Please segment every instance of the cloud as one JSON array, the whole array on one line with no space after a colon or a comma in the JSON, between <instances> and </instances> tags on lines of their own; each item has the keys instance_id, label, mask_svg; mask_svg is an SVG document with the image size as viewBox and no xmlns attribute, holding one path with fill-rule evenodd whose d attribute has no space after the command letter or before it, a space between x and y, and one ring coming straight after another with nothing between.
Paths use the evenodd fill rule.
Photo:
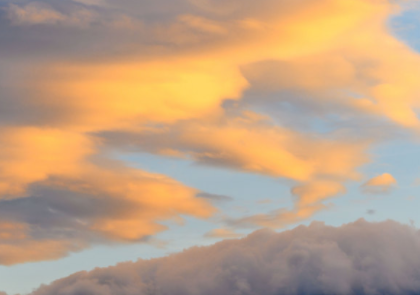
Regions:
<instances>
[{"instance_id":1,"label":"cloud","mask_svg":"<svg viewBox=\"0 0 420 295\"><path fill-rule=\"evenodd\" d=\"M184 15L179 17L179 20L194 29L197 30L204 32L219 34L226 34L227 32L221 25L216 22L199 17L191 15Z\"/></svg>"},{"instance_id":2,"label":"cloud","mask_svg":"<svg viewBox=\"0 0 420 295\"><path fill-rule=\"evenodd\" d=\"M308 206L306 205L311 205L319 201L345 192L344 186L338 183L325 181L323 182L317 182L308 184L304 186L297 187L292 190L293 194L299 196L298 206L303 207Z\"/></svg>"},{"instance_id":3,"label":"cloud","mask_svg":"<svg viewBox=\"0 0 420 295\"><path fill-rule=\"evenodd\" d=\"M328 209L331 206L323 204L323 201L342 194L346 192L345 188L341 183L336 181L317 180L296 186L292 190L292 194L296 197L293 209L282 209L276 210L268 214L259 214L236 219L228 219L227 224L233 227L263 227L277 229L286 227L286 226L300 222L314 215L316 212Z\"/></svg>"},{"instance_id":4,"label":"cloud","mask_svg":"<svg viewBox=\"0 0 420 295\"><path fill-rule=\"evenodd\" d=\"M336 181L317 180L315 181L301 184L294 187L291 192L295 196L293 209L281 208L265 214L259 214L237 218L226 218L224 221L227 226L231 228L251 228L262 227L275 229L279 229L303 221L312 216L319 211L329 209L331 205L322 203L326 200L337 196L346 192L345 188L341 183Z\"/></svg>"},{"instance_id":5,"label":"cloud","mask_svg":"<svg viewBox=\"0 0 420 295\"><path fill-rule=\"evenodd\" d=\"M60 240L45 240L41 241L33 240L28 240L18 243L2 243L0 246L0 263L3 265L10 266L15 264L48 260L55 260L67 256L69 252L75 252L86 248L86 245L75 245L66 241Z\"/></svg>"},{"instance_id":6,"label":"cloud","mask_svg":"<svg viewBox=\"0 0 420 295\"><path fill-rule=\"evenodd\" d=\"M168 156L189 158L197 163L289 180L294 207L235 220L231 223L254 226L280 227L301 221L328 207L326 201L345 192L345 183L361 179L358 168L368 162L367 149L381 140L380 135L369 133L371 127L364 118L380 123L385 118L396 126L413 129L420 127L415 111L417 106L420 56L392 36L386 28L388 18L399 11L398 1L332 0L273 1L232 1L204 0L180 1L102 1L97 7L96 1L24 2L3 1L1 20L0 61L7 65L0 68L0 77L7 77L5 92L0 95L0 132L0 206L3 238L0 243L11 258L2 262L8 264L54 258L95 244L136 242L165 229L159 222L163 220L179 220L183 214L206 219L216 210L197 191L165 176L127 167L114 159L115 155L133 150ZM263 109L274 109L283 103L306 110L309 120L319 119L311 109L323 109L327 115L344 119L349 112L363 128L347 128L340 125L330 132L296 128L294 124L280 124ZM35 252L19 256L20 250L32 244ZM41 252L54 244L58 251ZM292 97L305 96L298 104ZM272 94L270 99L259 95L265 92ZM71 26L82 26L84 30L73 30ZM291 95L276 96L289 91ZM11 231L16 226L16 237ZM266 107L256 111L258 105Z\"/></svg>"},{"instance_id":7,"label":"cloud","mask_svg":"<svg viewBox=\"0 0 420 295\"><path fill-rule=\"evenodd\" d=\"M244 235L240 234L239 234L231 230L223 228L218 228L220 229L215 229L205 234L205 237L210 238L220 238L225 239L238 238Z\"/></svg>"},{"instance_id":8,"label":"cloud","mask_svg":"<svg viewBox=\"0 0 420 295\"><path fill-rule=\"evenodd\" d=\"M10 4L6 10L9 18L13 25L19 26L42 25L58 25L56 24L75 26L84 26L92 22L94 18L92 13L85 9L79 9L73 12L69 15L66 15L54 9L47 4L42 2L31 2L31 3L21 6L14 4Z\"/></svg>"},{"instance_id":9,"label":"cloud","mask_svg":"<svg viewBox=\"0 0 420 295\"><path fill-rule=\"evenodd\" d=\"M78 175L81 171L81 167L86 159L88 157L94 153L95 147L94 139L78 133L52 128L23 127L7 128L1 128L2 136L0 140L1 145L0 150L0 164L2 168L0 171L0 199L6 198L18 197L25 194L25 189L29 184L44 180L53 175Z\"/></svg>"},{"instance_id":10,"label":"cloud","mask_svg":"<svg viewBox=\"0 0 420 295\"><path fill-rule=\"evenodd\" d=\"M8 9L8 14L10 19L14 24L19 25L45 24L54 24L65 19L65 16L58 12L44 5L37 3L27 4L26 8L11 4Z\"/></svg>"},{"instance_id":11,"label":"cloud","mask_svg":"<svg viewBox=\"0 0 420 295\"><path fill-rule=\"evenodd\" d=\"M233 198L228 196L222 195L213 194L202 192L201 192L197 194L198 199L199 198L202 198L207 199L211 201L221 202L225 202L232 201L233 199Z\"/></svg>"},{"instance_id":12,"label":"cloud","mask_svg":"<svg viewBox=\"0 0 420 295\"><path fill-rule=\"evenodd\" d=\"M377 194L386 193L390 191L392 189L397 185L397 181L395 179L392 175L388 173L383 174L375 177L371 179L362 185L362 190L367 193Z\"/></svg>"},{"instance_id":13,"label":"cloud","mask_svg":"<svg viewBox=\"0 0 420 295\"><path fill-rule=\"evenodd\" d=\"M253 114L247 114L241 117L224 122L209 123L205 124L194 121L188 121L173 128L151 129L143 133L112 133L105 136L110 143L121 147L126 146L136 149L161 154L160 147L169 148L189 157L202 164L211 165L262 174L273 177L283 177L299 182L292 189L292 193L295 197L295 207L291 210L284 211L279 215L267 217L246 218L236 224L249 223L253 220L257 226L272 227L277 228L303 220L324 207L320 202L344 193L346 190L342 183L347 180L358 180L360 176L355 169L368 161L364 150L369 146L367 141L357 141L342 139L329 139L312 136L272 125L259 118L254 118Z\"/></svg>"},{"instance_id":14,"label":"cloud","mask_svg":"<svg viewBox=\"0 0 420 295\"><path fill-rule=\"evenodd\" d=\"M325 176L339 180L350 179L356 180L360 175L354 170L368 160L365 150L369 145L369 140L355 140L344 138L325 138L299 132L271 124L271 122L260 118L252 113L248 113L221 121L200 122L199 120L183 122L179 124L162 128L149 128L143 132L133 133L116 132L105 133L104 136L111 145L120 146L128 146L134 149L161 154L161 148L164 147L163 153L169 148L189 156L196 161L203 164L219 166L277 177L282 177L300 181L309 181L316 178Z\"/></svg>"},{"instance_id":15,"label":"cloud","mask_svg":"<svg viewBox=\"0 0 420 295\"><path fill-rule=\"evenodd\" d=\"M373 215L376 214L376 210L369 209L369 211L368 209L366 213L369 215Z\"/></svg>"},{"instance_id":16,"label":"cloud","mask_svg":"<svg viewBox=\"0 0 420 295\"><path fill-rule=\"evenodd\" d=\"M258 214L235 219L231 218L227 218L225 221L226 225L232 228L254 228L263 227L275 229L280 229L292 224L295 224L303 221L309 218L319 211L325 210L329 208L329 206L317 201L316 203L302 207L296 206L296 205L291 209L284 208L275 210L271 212Z\"/></svg>"},{"instance_id":17,"label":"cloud","mask_svg":"<svg viewBox=\"0 0 420 295\"><path fill-rule=\"evenodd\" d=\"M99 6L105 3L105 1L103 0L74 0L77 2L87 5L97 5Z\"/></svg>"},{"instance_id":18,"label":"cloud","mask_svg":"<svg viewBox=\"0 0 420 295\"><path fill-rule=\"evenodd\" d=\"M241 75L239 70L227 64L199 59L173 59L159 60L150 60L144 63L137 63L129 62L125 63L90 65L57 65L39 81L39 86L34 86L44 95L40 102L45 103L50 110L60 113L61 117L46 118L63 128L76 128L83 132L100 132L98 131L141 129L143 125L153 124L170 124L182 120L206 117L221 112L221 104L225 98L239 98L243 89L247 86L247 82ZM86 100L86 97L101 97L100 105L96 100ZM48 79L54 87L42 83L43 79ZM201 90L200 99L196 99L197 88ZM116 99L123 96L124 100ZM69 74L72 78L68 79Z\"/></svg>"},{"instance_id":19,"label":"cloud","mask_svg":"<svg viewBox=\"0 0 420 295\"><path fill-rule=\"evenodd\" d=\"M196 197L198 191L183 185L165 176L119 166L116 163L98 166L86 164L77 174L59 174L31 185L25 190L26 194L0 201L0 265L6 265L56 259L66 256L72 252L80 251L93 245L123 243L149 242L151 236L167 228L160 223L164 220L178 222L186 215L202 218L209 218L216 210L206 200Z\"/></svg>"},{"instance_id":20,"label":"cloud","mask_svg":"<svg viewBox=\"0 0 420 295\"><path fill-rule=\"evenodd\" d=\"M409 82L420 74L413 65L419 63L418 55L385 32L382 25L391 14L397 11L397 7L385 1L343 1L337 6L328 1L304 1L298 5L277 4L272 1L265 1L262 10L247 2L240 7L248 8L239 15L232 13L231 19L207 19L191 14L185 14L178 21L167 26L147 26L147 31L153 32L154 39L145 38L147 43L165 43L163 50L177 48L169 58L164 54L147 54L149 60L160 61L150 63L140 62L134 66L132 61L125 65L120 62L95 65L78 64L74 62L61 64L57 73L57 65L47 71L45 79L63 76L70 78L53 88L61 93L49 92L52 97L63 96L63 92L73 96L74 105L66 106L69 111L86 114L89 110L94 111L93 106L81 104L86 96L102 97L106 103L103 110L97 109L98 115L106 110L111 114L110 119L117 115L119 120L130 120L142 117L149 121L149 116L135 106L132 97L136 94L140 96L153 95L160 106L164 90L156 84L149 84L146 78L135 72L142 68L164 84L168 77L157 77L163 62L171 76L183 76L179 80L189 77L188 70L196 72L201 81L193 81L202 89L212 89L210 83L220 76L228 85L232 92L212 92L201 100L219 104L224 99L240 95L246 87L261 88L268 85L276 89L291 89L310 92L317 99L334 98L347 106L378 115L382 114L405 126L415 127L416 121L413 110L416 106L414 85ZM189 95L188 90L180 81L179 88L165 89L176 103L176 109L188 108ZM209 31L217 31L215 22L228 31L227 35L208 39L201 31L197 34L197 28L213 28ZM124 95L133 107L130 111L119 109L115 96L124 88ZM166 122L173 116L167 111L151 119ZM205 60L216 66L191 68L191 63L197 65ZM410 75L410 79L401 79L391 73L393 67L403 75ZM387 44L381 55L373 54L378 44ZM116 104L116 111L125 113L115 114L105 107ZM256 30L249 27L250 22L256 24L267 30ZM404 62L398 63L393 56L404 56ZM376 36L371 44L363 35ZM270 11L282 11L275 18ZM101 90L104 84L109 84L106 92ZM232 35L242 36L241 41L236 40ZM70 77L84 77L83 82ZM114 77L111 72L125 73ZM190 57L185 59L185 52L191 52ZM156 93L150 90L153 86L157 89ZM243 82L245 77L252 85ZM137 83L131 83L135 75ZM289 36L300 36L297 40ZM403 101L395 97L404 96ZM186 99L179 99L181 93Z\"/></svg>"},{"instance_id":21,"label":"cloud","mask_svg":"<svg viewBox=\"0 0 420 295\"><path fill-rule=\"evenodd\" d=\"M292 230L279 233L267 230L260 230L243 239L224 241L209 247L197 247L163 258L124 263L112 267L77 273L36 290L32 295L91 294L103 295L116 294L126 295L131 294L258 294L263 295L286 294L414 294L420 292L420 281L417 274L420 264L420 234L412 227L392 221L369 223L362 220L335 228L316 221L309 226L300 226Z\"/></svg>"}]
</instances>

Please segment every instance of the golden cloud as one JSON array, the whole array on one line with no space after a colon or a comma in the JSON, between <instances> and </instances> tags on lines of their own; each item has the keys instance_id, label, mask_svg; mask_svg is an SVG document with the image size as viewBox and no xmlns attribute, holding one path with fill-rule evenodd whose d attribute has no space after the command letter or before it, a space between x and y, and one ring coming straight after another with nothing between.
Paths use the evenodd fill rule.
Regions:
<instances>
[{"instance_id":1,"label":"golden cloud","mask_svg":"<svg viewBox=\"0 0 420 295\"><path fill-rule=\"evenodd\" d=\"M197 191L167 177L108 163L112 161L104 133L109 132L129 134L140 149L159 154L190 157L196 161L269 176L287 178L297 183L291 192L297 197L294 209L246 218L241 221L266 226L277 227L300 221L325 208L323 201L345 191L344 182L361 178L356 169L368 161L366 150L373 140L353 139L333 134L317 135L287 126L278 126L269 118L264 119L251 110L232 114L223 106L227 99L240 102L246 91L275 91L288 90L309 93L313 103L322 105L333 101L343 107L376 117L381 115L404 127L419 128L420 122L415 112L419 105L417 85L420 78L420 57L388 32L385 21L400 9L394 2L382 0L307 0L291 3L284 1L263 1L257 5L249 1L229 1L191 0L193 4L202 9L202 15L186 12L170 21L143 28L144 32L151 31L145 42L138 41L139 53L122 57L74 58L53 58L27 70L27 79L17 82L31 105L43 109L43 116L30 123L2 127L0 142L0 199L30 198L34 187L41 186L61 191L55 198L67 200L66 194L76 194L78 198L98 203L105 210L101 213L88 213L72 212L72 221L85 232L108 241L132 242L164 230L159 221L177 218L184 214L202 218L210 217L216 211L201 198L196 198ZM58 239L32 239L32 228L23 221L0 225L0 252L17 258L3 259L5 264L55 258L85 246L83 238L65 242ZM22 242L10 243L11 226L30 233ZM34 22L58 22L61 15L44 11ZM35 17L12 5L18 16ZM372 182L388 185L391 178L383 177ZM114 201L121 201L124 206L106 209ZM47 255L42 249L56 248ZM25 254L21 251L28 246L32 249Z\"/></svg>"},{"instance_id":2,"label":"golden cloud","mask_svg":"<svg viewBox=\"0 0 420 295\"><path fill-rule=\"evenodd\" d=\"M362 186L362 188L365 192L370 193L384 193L388 192L397 185L397 181L396 180L392 175L388 173L384 173L384 174L379 175L369 180L365 183Z\"/></svg>"}]
</instances>

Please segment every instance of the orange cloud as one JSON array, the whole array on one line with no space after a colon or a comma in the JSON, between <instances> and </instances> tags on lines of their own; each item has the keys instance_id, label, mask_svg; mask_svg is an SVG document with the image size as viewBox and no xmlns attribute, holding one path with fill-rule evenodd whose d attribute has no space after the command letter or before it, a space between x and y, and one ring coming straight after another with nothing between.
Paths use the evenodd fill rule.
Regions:
<instances>
[{"instance_id":1,"label":"orange cloud","mask_svg":"<svg viewBox=\"0 0 420 295\"><path fill-rule=\"evenodd\" d=\"M138 242L167 228L159 223L165 220L181 219L182 214L200 218L208 218L216 211L205 199L196 197L198 191L183 185L165 176L127 168L116 163L112 164L104 160L91 158L99 149L99 140L86 134L50 128L24 127L2 128L0 151L0 200L0 214L5 220L0 223L0 264L8 265L25 262L57 259L75 251L79 251L97 242ZM42 219L40 215L56 220L34 225L35 220ZM53 190L52 196L42 200L44 195L49 195L48 190ZM45 206L40 213L37 202ZM64 237L71 231L78 233ZM33 208L33 212L26 209Z\"/></svg>"},{"instance_id":2,"label":"orange cloud","mask_svg":"<svg viewBox=\"0 0 420 295\"><path fill-rule=\"evenodd\" d=\"M315 204L323 200L331 197L336 195L344 193L346 191L343 185L339 183L330 181L319 181L307 184L301 186L296 187L291 191L294 195L300 197L296 205L300 208Z\"/></svg>"},{"instance_id":3,"label":"orange cloud","mask_svg":"<svg viewBox=\"0 0 420 295\"><path fill-rule=\"evenodd\" d=\"M31 240L22 243L4 244L0 244L0 264L3 265L9 266L22 263L43 261L48 260L55 260L67 256L70 251L74 252L79 251L84 247L75 248L72 244L59 240L51 240L37 241Z\"/></svg>"},{"instance_id":4,"label":"orange cloud","mask_svg":"<svg viewBox=\"0 0 420 295\"><path fill-rule=\"evenodd\" d=\"M390 13L397 11L397 7L385 1L344 0L336 1L325 0L321 1L305 1L298 5L265 3L265 9L257 9L220 21L212 20L189 14L177 19L184 25L175 31L170 27L159 27L159 36L177 44L198 30L223 35L216 38L188 41L171 55L164 50L159 54L146 52L144 57L136 57L126 61L95 63L78 63L73 61L50 65L39 71L36 88L44 97L41 102L54 110L58 108L62 114L56 123L75 124L83 130L102 130L131 128L135 125L149 123L172 123L180 120L205 117L219 110L224 98L239 98L249 85L241 72L244 67L250 69L245 71L246 77L255 78L265 73L255 73L252 64L263 61L274 60L285 62L288 68L284 79L276 79L276 84L283 87L322 88L329 91L333 88L342 87L378 101L378 110L396 121L397 117L386 110L387 99L381 94L374 94L373 88L385 84L407 85L402 78L395 82L395 77L379 76L373 71L382 72L382 67L390 67L389 57L397 53L406 56L407 61L398 67L403 71L413 73L418 72L412 62L419 59L383 29L383 25ZM376 85L362 89L360 85L366 86L366 81L357 81L355 66L362 61L379 63L366 79L380 78ZM379 57L375 54L377 45L383 43L389 46ZM375 43L371 42L369 36L374 36Z\"/></svg>"},{"instance_id":5,"label":"orange cloud","mask_svg":"<svg viewBox=\"0 0 420 295\"><path fill-rule=\"evenodd\" d=\"M59 240L51 240L47 239L41 240L34 240L29 234L30 232L29 225L24 223L10 222L0 221L0 265L8 265L8 266L20 263L42 261L42 260L57 259L67 255L71 251L81 250L83 244L70 243L69 241Z\"/></svg>"},{"instance_id":6,"label":"orange cloud","mask_svg":"<svg viewBox=\"0 0 420 295\"><path fill-rule=\"evenodd\" d=\"M398 184L396 180L392 175L388 173L383 174L375 177L371 179L362 185L362 188L365 192L370 193L384 193L388 192L394 187Z\"/></svg>"},{"instance_id":7,"label":"orange cloud","mask_svg":"<svg viewBox=\"0 0 420 295\"><path fill-rule=\"evenodd\" d=\"M94 231L98 231L113 240L130 241L135 241L166 229L167 228L157 222L167 220L187 215L202 218L208 218L215 212L214 208L204 199L196 197L198 191L183 185L165 176L134 170L121 170L107 171L100 168L92 167L82 175L82 180L75 184L68 185L66 181L57 184L60 186L64 186L67 190L93 194L98 198L105 196L131 204L129 208L125 209L110 216L102 216L93 220L88 226Z\"/></svg>"},{"instance_id":8,"label":"orange cloud","mask_svg":"<svg viewBox=\"0 0 420 295\"><path fill-rule=\"evenodd\" d=\"M54 128L22 127L14 127L12 128L2 128L0 142L0 165L2 168L0 171L0 199L6 197L10 198L23 195L27 185L38 181L42 181L53 175L78 175L81 171L81 166L87 157L91 155L95 152L95 145L94 141L85 135Z\"/></svg>"},{"instance_id":9,"label":"orange cloud","mask_svg":"<svg viewBox=\"0 0 420 295\"><path fill-rule=\"evenodd\" d=\"M28 79L19 83L31 105L43 109L43 116L33 120L33 126L19 127L2 127L0 142L0 199L28 198L38 187L57 190L59 202L69 201L70 195L82 203L90 202L88 214L77 207L69 214L74 228L102 240L124 242L136 241L165 229L158 221L179 218L184 214L202 218L210 217L215 210L201 198L196 198L197 191L166 177L111 164L105 133L110 132L136 135L127 140L150 152L175 156L188 156L198 162L275 177L288 178L296 183L292 192L297 198L294 208L246 218L241 221L265 226L277 227L300 221L326 207L322 202L345 191L343 183L360 178L357 168L367 162L366 150L370 143L363 140L352 140L332 134L318 135L275 124L251 112L230 114L223 105L228 98L239 103L246 90L265 91L289 90L308 93L315 104L335 103L367 114L382 115L405 127L418 128L420 124L415 111L419 106L417 85L420 78L420 57L389 34L385 25L388 17L399 10L398 6L386 0L332 0L288 2L267 0L260 3L231 1L217 5L211 0L190 0L203 11L203 16L186 12L172 21L144 28L146 42L134 46L139 54L115 58L99 57L95 60L70 58L55 59L27 70ZM80 249L79 241L60 241L56 239L35 240L30 252L4 263L11 263L56 258L74 249ZM22 23L60 23L64 15L45 9L11 6L11 14ZM32 229L6 222L0 229L0 235L7 243L0 245L10 257L16 257L24 247L31 245L30 234L15 246L7 241L13 236L11 228L16 226L18 234ZM368 186L385 187L393 184L389 177L382 176ZM33 199L51 203L64 210L56 199ZM101 213L91 203L100 205ZM56 251L43 252L55 246Z\"/></svg>"},{"instance_id":10,"label":"orange cloud","mask_svg":"<svg viewBox=\"0 0 420 295\"><path fill-rule=\"evenodd\" d=\"M120 63L114 64L73 66L69 65L56 66L44 77L50 80L51 84L38 86L45 96L42 100L49 108L58 110L62 116L51 119L64 128L70 128L82 131L128 130L137 128L150 123L172 123L181 120L210 116L222 112L221 104L225 98L239 98L243 89L247 86L247 82L241 75L239 70L231 65L202 59L198 60L178 59L169 58L160 61Z\"/></svg>"},{"instance_id":11,"label":"orange cloud","mask_svg":"<svg viewBox=\"0 0 420 295\"><path fill-rule=\"evenodd\" d=\"M291 210L285 209L276 210L270 213L266 214L259 214L246 217L234 220L228 220L227 223L229 226L234 228L261 227L276 229L283 228L292 224L304 221L312 216L317 212L329 208L323 204L318 202L317 204L298 208L296 207Z\"/></svg>"},{"instance_id":12,"label":"orange cloud","mask_svg":"<svg viewBox=\"0 0 420 295\"><path fill-rule=\"evenodd\" d=\"M26 224L22 224L10 222L4 222L0 223L0 240L4 241L17 240L21 240L25 238L26 238L27 225Z\"/></svg>"},{"instance_id":13,"label":"orange cloud","mask_svg":"<svg viewBox=\"0 0 420 295\"><path fill-rule=\"evenodd\" d=\"M100 167L89 165L77 176L56 176L38 183L33 195L5 201L0 206L0 215L6 220L0 222L0 264L9 265L31 261L58 259L72 252L79 251L98 243L121 243L146 242L150 236L168 228L161 223L165 221L180 220L186 215L198 218L207 218L215 214L215 208L204 199L196 197L198 191L183 185L165 176L122 167ZM13 222L7 221L9 219L18 220Z\"/></svg>"},{"instance_id":14,"label":"orange cloud","mask_svg":"<svg viewBox=\"0 0 420 295\"><path fill-rule=\"evenodd\" d=\"M358 179L358 174L353 170L367 161L364 151L368 144L363 142L350 142L319 139L282 128L258 123L248 120L237 119L224 124L185 124L175 133L180 134L179 138L172 138L174 145L178 139L183 150L191 149L191 155L197 160L205 163L231 167L236 169L278 177L284 177L299 181L307 181L319 176L328 176L340 179Z\"/></svg>"},{"instance_id":15,"label":"orange cloud","mask_svg":"<svg viewBox=\"0 0 420 295\"><path fill-rule=\"evenodd\" d=\"M112 240L129 241L136 241L166 229L163 225L159 224L160 221L169 220L186 215L202 218L208 218L216 211L204 198L197 198L198 191L183 185L165 176L132 169L124 169L116 167L112 170L90 166L74 180L63 178L50 180L46 185L86 195L105 203L117 201L121 203L121 208L110 208L109 213L92 218L88 216L85 225L91 230L102 234Z\"/></svg>"},{"instance_id":16,"label":"orange cloud","mask_svg":"<svg viewBox=\"0 0 420 295\"><path fill-rule=\"evenodd\" d=\"M339 139L335 140L306 135L272 125L268 122L252 113L247 113L241 117L224 122L217 122L203 123L191 121L176 126L172 129L149 129L144 133L128 134L126 139L119 137L111 139L123 144L127 139L130 145L160 154L160 147L169 147L182 153L198 162L275 177L281 177L293 180L299 183L292 189L292 193L296 198L294 210L282 210L280 214L265 218L261 216L256 219L262 219L255 224L272 227L283 226L303 220L318 210L325 208L321 202L338 195L346 192L343 183L349 180L360 180L360 175L355 170L369 160L365 151L369 145L369 142ZM132 137L141 140L137 141L131 141Z\"/></svg>"},{"instance_id":17,"label":"orange cloud","mask_svg":"<svg viewBox=\"0 0 420 295\"><path fill-rule=\"evenodd\" d=\"M235 228L238 227L253 227L258 226L276 229L285 227L305 220L309 218L317 212L323 210L328 209L328 205L323 204L323 201L346 192L346 190L342 183L336 181L326 180L313 180L313 181L295 186L292 190L292 194L296 197L293 208L291 210L285 209L276 210L268 214L259 214L233 220L228 220L228 225Z\"/></svg>"},{"instance_id":18,"label":"orange cloud","mask_svg":"<svg viewBox=\"0 0 420 295\"><path fill-rule=\"evenodd\" d=\"M261 13L254 22L248 19L236 21L218 22L190 15L177 19L187 26L183 30L199 30L222 35L214 44L207 44L208 48L200 45L190 53L180 50L171 55L152 55L146 60L140 58L129 62L89 64L56 64L42 72L36 89L44 95L41 101L55 112L60 113L59 117L52 116L52 122L63 128L80 132L119 131L137 131L148 130L150 124L175 124L180 121L191 120L180 130L179 145L198 161L278 177L284 177L303 182L313 182L324 177L330 177L340 181L359 178L354 169L367 161L364 153L367 143L340 142L333 140L321 140L283 128L264 126L254 122L242 123L228 117L226 125L215 123L214 118L226 116L221 106L225 99L239 99L246 88L250 86L240 69L244 66L268 59L279 59L290 61L292 70L296 67L295 59L323 53L341 45L340 33L358 28L380 10L382 16L389 12L383 4L378 6L360 1L342 1L338 4L323 0L320 4L310 3L306 6L288 7L289 13L277 18ZM307 74L307 79L302 79L300 71L305 72L306 63L302 62L295 78L307 83L299 87L331 87L322 81L308 79L320 72L315 70ZM162 153L183 154L175 148L171 147L176 142L154 148ZM346 72L337 81L344 85L352 76L352 68ZM102 223L104 229L121 228L114 220L112 224ZM341 65L334 64L328 68L340 72ZM227 37L236 34L243 37L239 40ZM130 222L122 223L129 228L137 227ZM323 199L322 194L317 201L315 195L313 204ZM347 64L339 57L336 62Z\"/></svg>"}]
</instances>

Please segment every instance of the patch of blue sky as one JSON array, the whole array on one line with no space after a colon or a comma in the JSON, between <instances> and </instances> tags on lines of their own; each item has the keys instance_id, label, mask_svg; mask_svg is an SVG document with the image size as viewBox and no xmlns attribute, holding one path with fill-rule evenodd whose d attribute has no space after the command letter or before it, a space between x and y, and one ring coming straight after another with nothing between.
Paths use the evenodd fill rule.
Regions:
<instances>
[{"instance_id":1,"label":"patch of blue sky","mask_svg":"<svg viewBox=\"0 0 420 295\"><path fill-rule=\"evenodd\" d=\"M395 36L407 44L415 50L420 52L420 6L418 2L409 1L410 7L400 14L390 19L389 24L390 27Z\"/></svg>"}]
</instances>

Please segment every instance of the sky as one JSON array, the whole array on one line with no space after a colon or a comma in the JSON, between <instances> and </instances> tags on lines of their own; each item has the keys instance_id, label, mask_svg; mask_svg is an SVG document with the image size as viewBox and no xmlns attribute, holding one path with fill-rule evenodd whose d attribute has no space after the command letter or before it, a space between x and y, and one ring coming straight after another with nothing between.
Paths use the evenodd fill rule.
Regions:
<instances>
[{"instance_id":1,"label":"sky","mask_svg":"<svg viewBox=\"0 0 420 295\"><path fill-rule=\"evenodd\" d=\"M419 233L420 179L418 151L420 142L420 6L416 0L152 0L0 0L0 294L66 295L153 294L321 294L410 294L420 291L420 237ZM378 244L384 247L378 255Z\"/></svg>"}]
</instances>

